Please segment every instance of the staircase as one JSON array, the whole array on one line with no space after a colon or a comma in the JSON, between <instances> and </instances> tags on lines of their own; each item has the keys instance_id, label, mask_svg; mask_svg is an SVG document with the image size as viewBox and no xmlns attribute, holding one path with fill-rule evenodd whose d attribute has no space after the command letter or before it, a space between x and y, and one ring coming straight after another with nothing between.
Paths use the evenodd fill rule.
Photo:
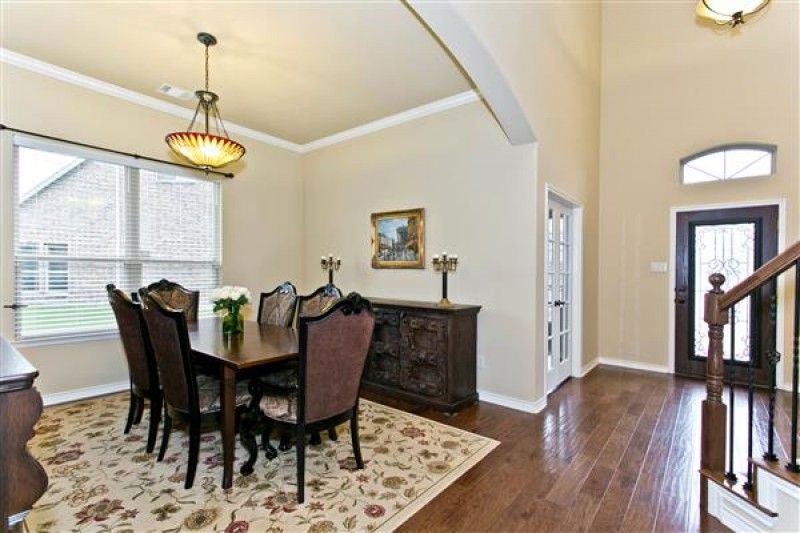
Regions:
<instances>
[{"instance_id":1,"label":"staircase","mask_svg":"<svg viewBox=\"0 0 800 533\"><path fill-rule=\"evenodd\" d=\"M798 462L798 378L800 362L800 241L766 263L747 278L727 292L720 289L725 281L723 274L712 274L709 279L712 288L705 296L704 318L709 327L709 346L706 377L706 398L702 403L701 436L701 508L735 531L800 531L800 466ZM741 449L736 446L738 431L742 431L742 404L736 405L737 393L732 371L726 381L724 351L725 342L724 329L726 324L731 324L731 351L732 355L736 307L749 296L756 296L763 288L777 284L777 278L794 268L793 337L791 364L792 373L791 408L787 416L783 413L776 419L777 378L775 369L782 356L775 349L775 338L771 339L773 348L763 356L770 366L771 377L769 385L766 427L762 418L754 416L756 393L753 386L754 360L749 363L749 381L742 399L742 390L738 391L739 402L746 401L746 453L745 472L737 474L735 463L744 459ZM773 299L770 303L770 318L774 325L779 318L777 302ZM754 453L754 431L767 442L763 446L760 437L758 443L759 453ZM784 439L776 441L776 422L783 431ZM734 427L738 418L740 428Z\"/></svg>"}]
</instances>

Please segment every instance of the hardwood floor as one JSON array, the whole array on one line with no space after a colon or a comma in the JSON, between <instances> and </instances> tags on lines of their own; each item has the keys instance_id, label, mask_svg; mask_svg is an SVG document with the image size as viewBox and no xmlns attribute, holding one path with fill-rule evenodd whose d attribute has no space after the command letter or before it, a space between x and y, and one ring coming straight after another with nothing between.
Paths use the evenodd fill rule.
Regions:
<instances>
[{"instance_id":1,"label":"hardwood floor","mask_svg":"<svg viewBox=\"0 0 800 533\"><path fill-rule=\"evenodd\" d=\"M547 408L536 416L482 402L452 416L371 395L367 397L501 441L501 445L401 527L400 531L634 531L724 531L724 526L699 510L699 461L700 403L705 395L705 382L672 376L600 366L583 379L571 379L549 396ZM737 471L743 471L746 464L746 397L743 390L736 398L737 448ZM756 406L759 417L757 436L766 438L766 394L758 393ZM785 398L778 399L778 429L788 424ZM781 442L788 445L788 431L781 435Z\"/></svg>"}]
</instances>

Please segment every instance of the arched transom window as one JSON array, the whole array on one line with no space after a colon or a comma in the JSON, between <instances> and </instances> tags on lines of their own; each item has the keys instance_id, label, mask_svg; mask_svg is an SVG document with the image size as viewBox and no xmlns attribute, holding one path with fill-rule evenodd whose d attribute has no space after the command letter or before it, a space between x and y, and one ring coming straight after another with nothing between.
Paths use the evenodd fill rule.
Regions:
<instances>
[{"instance_id":1,"label":"arched transom window","mask_svg":"<svg viewBox=\"0 0 800 533\"><path fill-rule=\"evenodd\" d=\"M683 158L680 162L680 173L682 183L689 184L768 176L774 174L775 166L776 146L769 144L730 144L714 147Z\"/></svg>"}]
</instances>

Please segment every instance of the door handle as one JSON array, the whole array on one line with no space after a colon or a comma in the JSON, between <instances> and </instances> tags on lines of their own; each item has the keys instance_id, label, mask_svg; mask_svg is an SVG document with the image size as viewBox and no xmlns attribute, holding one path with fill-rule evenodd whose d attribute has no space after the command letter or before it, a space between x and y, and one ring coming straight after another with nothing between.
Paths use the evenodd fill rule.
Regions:
<instances>
[{"instance_id":1,"label":"door handle","mask_svg":"<svg viewBox=\"0 0 800 533\"><path fill-rule=\"evenodd\" d=\"M556 307L560 307L564 305L565 305L566 302L559 300L557 300L553 302L553 305Z\"/></svg>"},{"instance_id":2,"label":"door handle","mask_svg":"<svg viewBox=\"0 0 800 533\"><path fill-rule=\"evenodd\" d=\"M7 309L11 309L14 310L22 308L29 307L25 304L21 304L16 303L12 304L4 305L3 307Z\"/></svg>"},{"instance_id":3,"label":"door handle","mask_svg":"<svg viewBox=\"0 0 800 533\"><path fill-rule=\"evenodd\" d=\"M676 288L675 291L675 295L674 302L677 304L685 304L687 300L686 299L686 292L687 292L685 288Z\"/></svg>"}]
</instances>

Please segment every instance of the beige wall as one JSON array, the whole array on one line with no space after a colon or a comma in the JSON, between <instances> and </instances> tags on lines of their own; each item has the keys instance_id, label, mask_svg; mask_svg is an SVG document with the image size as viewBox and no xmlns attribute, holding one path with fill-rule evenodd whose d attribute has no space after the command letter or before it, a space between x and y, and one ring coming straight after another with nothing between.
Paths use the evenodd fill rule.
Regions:
<instances>
[{"instance_id":1,"label":"beige wall","mask_svg":"<svg viewBox=\"0 0 800 533\"><path fill-rule=\"evenodd\" d=\"M720 34L693 21L693 3L605 3L603 7L601 165L600 194L600 277L599 350L601 355L661 366L668 366L670 288L668 275L649 273L649 261L668 261L670 253L670 211L671 207L784 198L787 204L787 244L798 239L798 60L798 3L774 3L761 19L733 32ZM678 159L713 145L742 141L758 141L778 144L778 174L770 179L685 186L678 183Z\"/></svg>"},{"instance_id":2,"label":"beige wall","mask_svg":"<svg viewBox=\"0 0 800 533\"><path fill-rule=\"evenodd\" d=\"M436 301L440 296L440 277L430 268L430 257L445 250L459 255L461 267L450 279L450 300L483 305L479 318L478 353L486 358L487 366L479 371L478 387L526 400L532 400L535 301L534 296L534 250L535 147L511 147L483 105L474 103L306 155L303 162L305 211L304 288L309 291L326 281L318 265L320 255L330 252L343 258L343 265L335 281L344 291L356 290L365 295ZM425 270L377 270L370 267L370 214L377 211L425 207L427 263Z\"/></svg>"},{"instance_id":3,"label":"beige wall","mask_svg":"<svg viewBox=\"0 0 800 533\"><path fill-rule=\"evenodd\" d=\"M298 175L298 155L251 140L241 139L249 151L242 165L233 168L236 178L223 184L223 276L225 282L244 285L256 292L272 287L281 280L293 277L299 271L302 236L302 185ZM127 151L133 151L161 158L170 158L163 138L165 133L186 127L184 120L0 63L0 121L11 126ZM127 372L117 340L107 340L87 343L26 347L22 351L40 371L39 389L45 394L127 380ZM0 264L0 303L13 301L11 247L11 184L13 177L10 158L10 135L4 132L2 139L0 203L2 226L2 240ZM2 319L3 335L12 336L11 312L5 310Z\"/></svg>"},{"instance_id":4,"label":"beige wall","mask_svg":"<svg viewBox=\"0 0 800 533\"><path fill-rule=\"evenodd\" d=\"M545 206L545 185L549 184L584 208L583 249L583 320L582 365L590 364L597 356L597 329L598 297L597 292L598 184L600 45L600 2L570 3L546 2L515 3L497 2L457 3L456 8L493 56L519 100L538 139L538 160L535 175L536 207L535 218L537 226L532 238L536 239L535 301L544 301L542 267ZM535 361L533 391L535 398L544 395L544 373L542 308L537 304L536 311L534 352L527 355Z\"/></svg>"}]
</instances>

